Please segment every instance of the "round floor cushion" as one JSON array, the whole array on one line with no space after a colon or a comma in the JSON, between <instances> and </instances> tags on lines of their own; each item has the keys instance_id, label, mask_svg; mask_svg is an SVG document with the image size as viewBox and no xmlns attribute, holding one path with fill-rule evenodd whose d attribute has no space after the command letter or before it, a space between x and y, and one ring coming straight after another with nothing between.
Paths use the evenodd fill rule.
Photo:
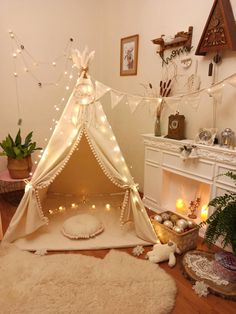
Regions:
<instances>
[{"instance_id":1,"label":"round floor cushion","mask_svg":"<svg viewBox=\"0 0 236 314\"><path fill-rule=\"evenodd\" d=\"M92 215L88 214L81 214L74 216L67 219L64 223L62 229L62 234L71 239L87 239L95 236L103 231L104 229L102 222L96 217Z\"/></svg>"}]
</instances>

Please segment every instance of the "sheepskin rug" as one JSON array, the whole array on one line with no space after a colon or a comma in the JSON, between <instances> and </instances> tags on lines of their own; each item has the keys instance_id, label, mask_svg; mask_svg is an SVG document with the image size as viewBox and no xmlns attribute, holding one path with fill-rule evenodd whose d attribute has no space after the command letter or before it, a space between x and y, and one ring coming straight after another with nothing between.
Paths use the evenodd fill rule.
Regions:
<instances>
[{"instance_id":1,"label":"sheepskin rug","mask_svg":"<svg viewBox=\"0 0 236 314\"><path fill-rule=\"evenodd\" d=\"M27 252L21 251L13 246L8 248L0 250L0 313L9 314L15 313L20 314L54 313L73 314L136 314L169 313L175 304L176 287L174 281L169 275L156 264L152 264L148 261L139 259L122 252L111 250L103 260L78 254L59 254L40 256Z\"/></svg>"}]
</instances>

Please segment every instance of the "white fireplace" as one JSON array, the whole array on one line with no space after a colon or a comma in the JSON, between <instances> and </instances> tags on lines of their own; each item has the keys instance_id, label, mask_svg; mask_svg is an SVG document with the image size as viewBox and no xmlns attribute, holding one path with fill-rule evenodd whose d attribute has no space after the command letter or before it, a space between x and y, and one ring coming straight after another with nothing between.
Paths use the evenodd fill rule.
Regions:
<instances>
[{"instance_id":1,"label":"white fireplace","mask_svg":"<svg viewBox=\"0 0 236 314\"><path fill-rule=\"evenodd\" d=\"M235 191L234 183L227 176L218 176L230 170L236 172L236 150L226 149L216 145L211 146L196 144L189 140L185 140L179 141L155 136L148 134L143 135L145 147L144 182L144 194L143 201L146 207L156 212L168 210L179 213L186 218L190 212L189 208L190 202L200 198L200 203L196 211L197 218L195 220L197 223L211 214L214 209L212 208L206 209L206 206L210 200L216 196L224 194L227 191ZM193 158L183 158L181 151L185 145L191 148L191 145L196 145ZM203 206L206 212L201 213Z\"/></svg>"}]
</instances>

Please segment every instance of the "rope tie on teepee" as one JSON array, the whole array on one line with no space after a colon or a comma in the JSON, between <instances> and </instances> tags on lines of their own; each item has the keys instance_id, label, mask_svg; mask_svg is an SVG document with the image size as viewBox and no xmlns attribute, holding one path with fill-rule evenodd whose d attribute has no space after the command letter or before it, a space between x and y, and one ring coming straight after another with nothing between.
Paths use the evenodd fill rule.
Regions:
<instances>
[{"instance_id":1,"label":"rope tie on teepee","mask_svg":"<svg viewBox=\"0 0 236 314\"><path fill-rule=\"evenodd\" d=\"M36 190L35 189L33 185L28 179L24 179L23 181L26 185L25 186L25 192L27 192L32 189L32 190Z\"/></svg>"},{"instance_id":2,"label":"rope tie on teepee","mask_svg":"<svg viewBox=\"0 0 236 314\"><path fill-rule=\"evenodd\" d=\"M130 186L131 191L132 190L136 192L138 191L139 186L140 185L136 183Z\"/></svg>"}]
</instances>

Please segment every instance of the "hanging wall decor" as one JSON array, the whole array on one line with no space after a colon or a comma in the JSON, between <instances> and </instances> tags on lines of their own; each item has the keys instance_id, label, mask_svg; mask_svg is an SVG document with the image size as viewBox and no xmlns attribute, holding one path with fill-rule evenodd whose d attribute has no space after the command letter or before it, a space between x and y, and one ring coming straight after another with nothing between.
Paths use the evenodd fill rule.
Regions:
<instances>
[{"instance_id":1,"label":"hanging wall decor","mask_svg":"<svg viewBox=\"0 0 236 314\"><path fill-rule=\"evenodd\" d=\"M166 39L165 35L161 35L161 37L152 40L153 44L155 44L159 45L159 50L158 48L157 52L163 60L165 63L164 56L164 51L167 49L179 47L183 47L181 50L180 48L172 51L171 55L171 59L178 55L185 52L189 52L191 50L192 46L192 40L193 28L194 27L190 26L187 32L181 31L176 33L174 37L175 38ZM168 64L168 59L167 62Z\"/></svg>"},{"instance_id":2,"label":"hanging wall decor","mask_svg":"<svg viewBox=\"0 0 236 314\"><path fill-rule=\"evenodd\" d=\"M139 35L135 35L124 38L121 39L120 54L120 75L122 76L133 75L137 75L138 57L138 53Z\"/></svg>"},{"instance_id":3,"label":"hanging wall decor","mask_svg":"<svg viewBox=\"0 0 236 314\"><path fill-rule=\"evenodd\" d=\"M204 29L199 43L195 55L205 55L209 52L217 52L214 62L217 63L220 61L219 52L227 49L231 50L236 51L236 25L234 16L230 1L231 0L215 0L209 16Z\"/></svg>"}]
</instances>

